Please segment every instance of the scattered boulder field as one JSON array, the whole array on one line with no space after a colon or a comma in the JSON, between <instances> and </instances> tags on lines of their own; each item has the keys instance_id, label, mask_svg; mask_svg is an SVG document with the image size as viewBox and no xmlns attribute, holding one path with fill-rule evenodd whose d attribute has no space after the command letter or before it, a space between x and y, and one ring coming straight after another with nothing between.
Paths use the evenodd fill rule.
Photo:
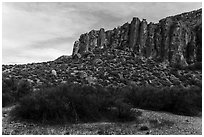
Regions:
<instances>
[{"instance_id":1,"label":"scattered boulder field","mask_svg":"<svg viewBox=\"0 0 204 137\"><path fill-rule=\"evenodd\" d=\"M202 74L201 70L189 70L185 69L179 70L169 66L164 63L158 63L151 59L142 58L133 56L128 52L121 50L113 49L115 50L108 50L102 54L95 54L85 59L72 59L71 57L67 57L63 56L54 61L21 65L3 65L3 79L12 78L19 80L25 79L30 82L31 86L32 84L35 90L44 87L56 86L57 85L67 83L94 84L98 84L104 86L113 86L122 87L126 85L134 85L139 86L150 85L154 87L165 87L178 86L182 87L187 88L191 86L202 86Z\"/></svg>"}]
</instances>

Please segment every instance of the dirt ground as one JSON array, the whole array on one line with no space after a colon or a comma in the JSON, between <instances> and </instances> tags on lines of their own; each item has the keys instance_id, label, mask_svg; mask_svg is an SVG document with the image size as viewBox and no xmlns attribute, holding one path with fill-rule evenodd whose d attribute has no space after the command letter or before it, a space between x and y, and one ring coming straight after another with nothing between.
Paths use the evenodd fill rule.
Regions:
<instances>
[{"instance_id":1,"label":"dirt ground","mask_svg":"<svg viewBox=\"0 0 204 137\"><path fill-rule=\"evenodd\" d=\"M23 134L30 135L84 135L123 135L151 135L187 135L191 134L196 135L202 135L202 115L195 117L177 115L166 112L161 112L139 109L133 109L141 114L136 120L129 122L104 122L106 121L91 123L65 124L61 125L46 125L29 122L14 120L10 120L9 112L15 107L9 107L5 108L2 108L2 135L19 135Z\"/></svg>"}]
</instances>

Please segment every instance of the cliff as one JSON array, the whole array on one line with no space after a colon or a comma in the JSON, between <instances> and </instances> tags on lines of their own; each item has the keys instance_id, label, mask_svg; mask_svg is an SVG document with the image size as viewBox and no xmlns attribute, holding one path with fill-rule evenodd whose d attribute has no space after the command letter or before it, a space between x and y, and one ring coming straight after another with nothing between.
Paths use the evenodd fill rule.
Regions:
<instances>
[{"instance_id":1,"label":"cliff","mask_svg":"<svg viewBox=\"0 0 204 137\"><path fill-rule=\"evenodd\" d=\"M106 52L107 50L118 49L130 52L135 56L140 56L152 59L156 61L163 62L172 66L177 66L184 67L194 63L202 61L202 9L199 10L188 12L174 16L171 16L160 20L159 23L148 23L145 19L141 20L135 16L130 23L126 23L123 25L112 30L105 31L103 27L99 30L93 30L80 36L79 40L75 41L73 49L72 58L84 58L89 57L87 56L96 52Z\"/></svg>"},{"instance_id":2,"label":"cliff","mask_svg":"<svg viewBox=\"0 0 204 137\"><path fill-rule=\"evenodd\" d=\"M127 85L133 85L138 87L145 86L151 86L160 88L167 87L175 87L188 88L193 86L202 87L202 24L201 15L202 9L199 10L161 19L158 24L152 23L147 23L146 19L141 20L135 17L130 23L126 23L120 27L105 31L102 27L100 30L93 30L88 33L82 34L79 39L74 43L73 54L72 56L62 56L53 61L38 63L34 63L18 65L2 65L2 73L3 81L10 79L14 79L18 82L22 80L26 80L32 85L34 90L47 87L54 87L61 84L70 83L76 83L84 85L100 85L106 87L124 87Z\"/></svg>"}]
</instances>

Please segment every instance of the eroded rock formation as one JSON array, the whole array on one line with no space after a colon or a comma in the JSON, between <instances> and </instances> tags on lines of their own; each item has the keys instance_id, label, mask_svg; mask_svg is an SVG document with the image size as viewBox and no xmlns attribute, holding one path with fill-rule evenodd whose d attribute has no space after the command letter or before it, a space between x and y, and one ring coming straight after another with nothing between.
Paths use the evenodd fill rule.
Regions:
<instances>
[{"instance_id":1,"label":"eroded rock formation","mask_svg":"<svg viewBox=\"0 0 204 137\"><path fill-rule=\"evenodd\" d=\"M126 23L123 25L112 30L105 31L103 27L99 31L93 30L88 33L82 34L78 40L74 44L73 52L72 56L79 55L83 57L88 51L94 53L95 49L103 49L103 53L105 49L118 49L131 52L138 56L142 56L148 58L154 59L161 62L165 62L173 66L180 66L184 67L194 63L202 61L202 9L194 11L185 13L174 16L168 17L160 20L159 23L155 24L150 21L149 25L145 19L141 20L138 18L134 17L131 23Z\"/></svg>"}]
</instances>

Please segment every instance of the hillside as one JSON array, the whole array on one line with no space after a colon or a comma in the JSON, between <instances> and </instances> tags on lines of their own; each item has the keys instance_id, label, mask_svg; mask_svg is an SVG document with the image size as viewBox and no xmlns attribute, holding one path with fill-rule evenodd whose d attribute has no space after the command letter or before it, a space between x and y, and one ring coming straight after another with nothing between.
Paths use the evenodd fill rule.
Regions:
<instances>
[{"instance_id":1,"label":"hillside","mask_svg":"<svg viewBox=\"0 0 204 137\"><path fill-rule=\"evenodd\" d=\"M82 34L79 39L74 44L72 56L63 56L53 61L19 65L3 65L2 67L3 79L12 78L19 80L26 79L34 86L34 89L38 89L42 87L48 87L58 85L61 83L98 84L104 86L121 86L134 84L138 86L145 85L150 85L156 87L176 86L187 87L194 85L201 87L202 83L201 81L202 77L201 67L202 55L202 9L194 11L185 13L178 15L165 18L161 20L157 24L151 23L148 24L144 19L141 21L137 18L134 17L131 23L126 23L120 27L115 28L112 30L105 31L103 28L97 31L93 30L88 33ZM52 71L56 71L53 75Z\"/></svg>"}]
</instances>

